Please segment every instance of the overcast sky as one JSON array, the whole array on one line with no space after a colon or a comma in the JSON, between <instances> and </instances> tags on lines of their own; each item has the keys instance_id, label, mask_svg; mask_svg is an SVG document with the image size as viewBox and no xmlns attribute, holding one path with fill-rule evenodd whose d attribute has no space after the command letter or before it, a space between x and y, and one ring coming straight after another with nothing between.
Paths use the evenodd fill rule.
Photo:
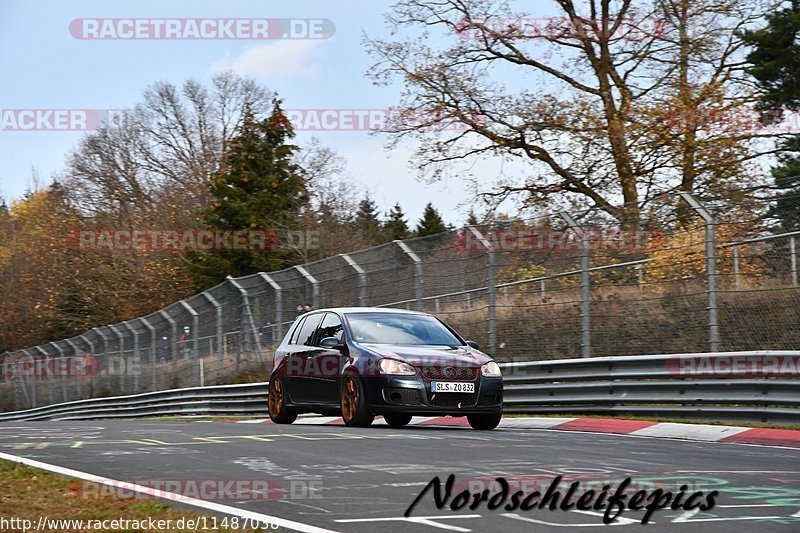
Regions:
<instances>
[{"instance_id":1,"label":"overcast sky","mask_svg":"<svg viewBox=\"0 0 800 533\"><path fill-rule=\"evenodd\" d=\"M217 70L228 69L252 77L283 97L285 109L383 109L397 104L400 87L376 87L364 74L372 62L361 43L363 31L372 36L387 36L382 14L391 3L374 0L299 0L283 2L259 0L219 1L146 0L109 2L105 1L0 0L0 72L4 73L0 91L0 108L7 114L9 110L122 109L139 102L144 87L158 80L179 84L190 77L206 83ZM433 201L448 222L458 224L466 218L467 207L457 207L472 198L466 183L457 179L433 185L420 184L408 162L414 145L406 144L393 151L385 151L386 138L363 131L334 131L321 132L298 131L298 143L302 145L312 134L347 158L350 173L360 191L369 190L383 212L399 201L413 223L418 219L426 202ZM310 40L152 39L80 39L74 19L254 18L328 19L336 26L331 38ZM66 157L85 131L21 131L0 127L0 194L13 200L32 185L32 175L37 174L42 186L64 168ZM499 162L487 161L480 165L481 178L489 182L503 170Z\"/></svg>"}]
</instances>

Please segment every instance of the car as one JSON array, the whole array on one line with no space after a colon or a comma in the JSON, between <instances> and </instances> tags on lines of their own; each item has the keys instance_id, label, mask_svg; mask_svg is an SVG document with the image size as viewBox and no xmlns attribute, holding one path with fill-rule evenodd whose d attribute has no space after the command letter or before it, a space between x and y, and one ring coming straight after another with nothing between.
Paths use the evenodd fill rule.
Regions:
<instances>
[{"instance_id":1,"label":"car","mask_svg":"<svg viewBox=\"0 0 800 533\"><path fill-rule=\"evenodd\" d=\"M472 341L466 341L444 322L427 313L383 308L350 307L316 310L298 316L276 350L268 391L268 412L273 423L290 424L302 413L319 413L325 415L340 415L347 426L364 427L371 425L376 415L381 415L389 426L398 428L408 424L413 416L465 416L473 429L488 430L496 428L502 416L503 382L499 366Z\"/></svg>"}]
</instances>

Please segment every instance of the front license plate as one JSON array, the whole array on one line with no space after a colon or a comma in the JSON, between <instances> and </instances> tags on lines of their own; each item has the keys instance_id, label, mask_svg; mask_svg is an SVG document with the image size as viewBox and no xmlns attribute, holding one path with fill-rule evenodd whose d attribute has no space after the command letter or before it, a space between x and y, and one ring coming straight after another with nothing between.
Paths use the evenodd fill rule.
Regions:
<instances>
[{"instance_id":1,"label":"front license plate","mask_svg":"<svg viewBox=\"0 0 800 533\"><path fill-rule=\"evenodd\" d=\"M475 384L466 382L441 382L433 381L431 384L431 392L445 392L468 393L474 393Z\"/></svg>"}]
</instances>

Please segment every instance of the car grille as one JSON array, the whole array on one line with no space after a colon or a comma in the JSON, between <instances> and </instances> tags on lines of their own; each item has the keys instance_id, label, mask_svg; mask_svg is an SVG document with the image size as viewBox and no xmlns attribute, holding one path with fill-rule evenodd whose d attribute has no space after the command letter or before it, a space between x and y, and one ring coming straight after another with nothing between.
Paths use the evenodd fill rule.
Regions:
<instances>
[{"instance_id":1,"label":"car grille","mask_svg":"<svg viewBox=\"0 0 800 533\"><path fill-rule=\"evenodd\" d=\"M392 403L406 405L413 405L420 406L420 400L419 391L415 389L405 388L383 388L383 394L385 401Z\"/></svg>"},{"instance_id":2,"label":"car grille","mask_svg":"<svg viewBox=\"0 0 800 533\"><path fill-rule=\"evenodd\" d=\"M479 368L475 367L443 366L418 367L418 369L425 380L432 380L469 381L473 381L478 378Z\"/></svg>"},{"instance_id":3,"label":"car grille","mask_svg":"<svg viewBox=\"0 0 800 533\"><path fill-rule=\"evenodd\" d=\"M462 408L473 407L477 400L477 393L472 393L468 394L462 393L434 393L428 392L427 395L428 402L431 406L446 408L458 408L458 404L460 403Z\"/></svg>"}]
</instances>

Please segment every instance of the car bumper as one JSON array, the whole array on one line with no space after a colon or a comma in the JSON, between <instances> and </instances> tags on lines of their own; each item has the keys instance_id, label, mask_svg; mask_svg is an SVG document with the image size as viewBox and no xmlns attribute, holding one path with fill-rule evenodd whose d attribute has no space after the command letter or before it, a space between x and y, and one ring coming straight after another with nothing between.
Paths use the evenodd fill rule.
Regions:
<instances>
[{"instance_id":1,"label":"car bumper","mask_svg":"<svg viewBox=\"0 0 800 533\"><path fill-rule=\"evenodd\" d=\"M393 413L402 413L421 416L442 415L461 415L487 413L502 413L503 378L491 378L483 376L475 380L475 393L431 393L431 380L426 380L418 376L410 377L381 376L362 378L368 410L376 414Z\"/></svg>"}]
</instances>

